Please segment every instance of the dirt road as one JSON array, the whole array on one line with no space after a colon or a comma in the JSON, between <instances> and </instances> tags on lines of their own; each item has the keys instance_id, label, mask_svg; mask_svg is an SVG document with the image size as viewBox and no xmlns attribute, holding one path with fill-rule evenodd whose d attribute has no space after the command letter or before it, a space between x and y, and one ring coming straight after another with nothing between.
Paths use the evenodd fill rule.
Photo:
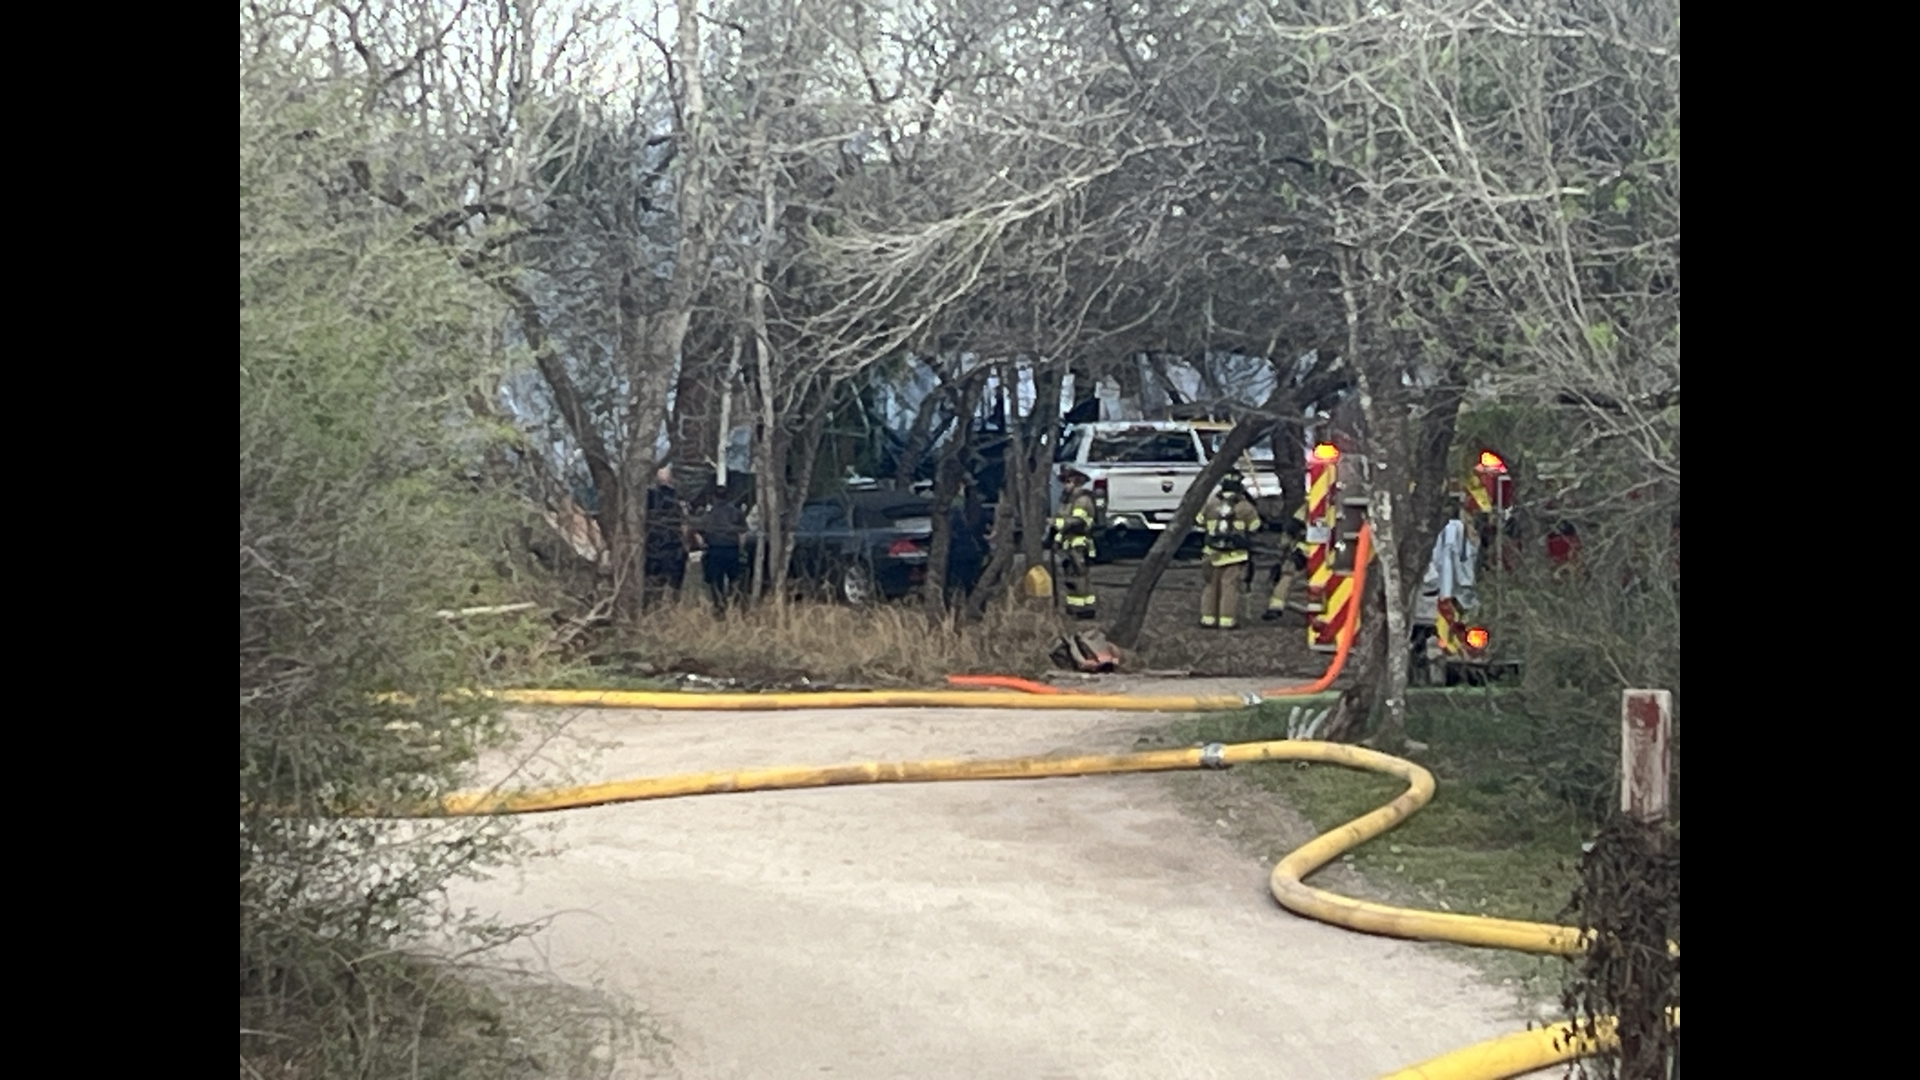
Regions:
<instances>
[{"instance_id":1,"label":"dirt road","mask_svg":"<svg viewBox=\"0 0 1920 1080\"><path fill-rule=\"evenodd\" d=\"M1333 929L1284 912L1266 892L1267 867L1238 852L1176 809L1163 776L1141 775L1011 782L886 785L701 797L573 811L529 820L549 829L558 853L464 890L457 901L517 919L556 915L537 943L542 962L570 981L602 980L654 1014L673 1043L673 1067L630 1072L702 1080L805 1077L858 1078L1364 1078L1524 1026L1509 997L1420 946ZM588 711L546 716L561 729L522 768L527 782L598 779L763 766L1128 750L1150 715L878 709L754 714ZM525 750L487 763L500 777Z\"/></svg>"}]
</instances>

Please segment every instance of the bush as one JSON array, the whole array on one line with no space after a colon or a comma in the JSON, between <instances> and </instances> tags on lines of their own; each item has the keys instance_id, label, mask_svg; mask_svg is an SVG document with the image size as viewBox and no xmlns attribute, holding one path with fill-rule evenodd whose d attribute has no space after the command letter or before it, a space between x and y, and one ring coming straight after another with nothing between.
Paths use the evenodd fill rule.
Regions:
<instances>
[{"instance_id":1,"label":"bush","mask_svg":"<svg viewBox=\"0 0 1920 1080\"><path fill-rule=\"evenodd\" d=\"M1462 416L1458 449L1463 473L1483 447L1499 447L1515 476L1518 506L1500 559L1490 549L1479 592L1488 609L1483 617L1523 661L1518 697L1505 697L1527 722L1528 757L1541 763L1547 787L1597 825L1617 806L1621 691L1630 688L1664 688L1674 693L1675 717L1670 815L1677 820L1679 808L1680 617L1678 567L1678 490L1647 466L1638 448L1603 442L1590 445L1578 415L1567 409L1480 409ZM1569 524L1580 542L1573 560L1558 566L1547 556L1547 535Z\"/></svg>"},{"instance_id":2,"label":"bush","mask_svg":"<svg viewBox=\"0 0 1920 1080\"><path fill-rule=\"evenodd\" d=\"M473 1009L474 991L449 982L445 968L413 954L432 945L484 950L514 933L454 916L442 901L448 882L511 855L510 834L500 820L404 822L329 817L338 806L399 806L447 789L480 746L502 733L499 719L481 700L442 700L442 691L476 683L488 652L433 612L486 601L505 503L472 479L473 465L493 434L472 421L461 400L491 360L484 330L497 318L485 293L442 251L411 238L412 222L369 197L353 198L346 165L377 139L348 121L354 111L321 95L301 102L242 72L240 175L240 987L244 1072L304 1076L505 1075L487 1051L435 1059L435 1048L484 1044L434 1035ZM379 705L374 695L394 690L414 696L419 706Z\"/></svg>"}]
</instances>

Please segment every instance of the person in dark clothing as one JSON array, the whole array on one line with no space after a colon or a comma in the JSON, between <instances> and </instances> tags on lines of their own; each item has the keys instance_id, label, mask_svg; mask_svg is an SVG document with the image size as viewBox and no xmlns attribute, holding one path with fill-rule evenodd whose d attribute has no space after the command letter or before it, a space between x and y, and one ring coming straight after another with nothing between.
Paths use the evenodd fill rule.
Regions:
<instances>
[{"instance_id":1,"label":"person in dark clothing","mask_svg":"<svg viewBox=\"0 0 1920 1080\"><path fill-rule=\"evenodd\" d=\"M977 514L963 508L956 508L949 513L950 530L946 587L963 595L970 594L977 583L982 571L986 552L983 530L979 527Z\"/></svg>"},{"instance_id":2,"label":"person in dark clothing","mask_svg":"<svg viewBox=\"0 0 1920 1080\"><path fill-rule=\"evenodd\" d=\"M683 584L688 554L685 513L672 482L671 467L663 467L657 472L654 485L646 491L645 579L648 591L663 590L667 596L678 596Z\"/></svg>"},{"instance_id":3,"label":"person in dark clothing","mask_svg":"<svg viewBox=\"0 0 1920 1080\"><path fill-rule=\"evenodd\" d=\"M696 527L703 554L704 579L717 606L724 608L740 575L740 544L748 525L745 515L732 499L724 485L713 489L711 506L700 519Z\"/></svg>"}]
</instances>

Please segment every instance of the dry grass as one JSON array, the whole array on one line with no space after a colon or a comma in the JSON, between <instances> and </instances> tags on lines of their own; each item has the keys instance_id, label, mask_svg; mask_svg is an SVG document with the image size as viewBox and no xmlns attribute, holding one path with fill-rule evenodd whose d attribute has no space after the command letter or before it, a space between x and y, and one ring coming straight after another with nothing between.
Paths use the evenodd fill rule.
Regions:
<instances>
[{"instance_id":1,"label":"dry grass","mask_svg":"<svg viewBox=\"0 0 1920 1080\"><path fill-rule=\"evenodd\" d=\"M968 624L951 619L932 625L920 606L902 603L855 608L816 601L731 609L723 617L703 603L684 603L659 606L621 637L622 658L664 672L694 672L750 682L791 683L803 677L817 683L902 686L939 686L949 673L988 672L1037 676L1051 666L1047 655L1062 628L1051 611L1014 601L994 605L980 622Z\"/></svg>"}]
</instances>

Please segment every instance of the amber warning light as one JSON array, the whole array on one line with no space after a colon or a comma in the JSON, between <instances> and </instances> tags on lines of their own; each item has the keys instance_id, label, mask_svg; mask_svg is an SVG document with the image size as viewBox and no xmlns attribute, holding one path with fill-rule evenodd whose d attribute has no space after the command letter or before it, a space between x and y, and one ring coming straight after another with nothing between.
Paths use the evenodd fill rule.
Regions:
<instances>
[{"instance_id":1,"label":"amber warning light","mask_svg":"<svg viewBox=\"0 0 1920 1080\"><path fill-rule=\"evenodd\" d=\"M1331 443L1321 443L1316 445L1313 451L1313 456L1318 460L1329 461L1339 458L1339 450Z\"/></svg>"},{"instance_id":2,"label":"amber warning light","mask_svg":"<svg viewBox=\"0 0 1920 1080\"><path fill-rule=\"evenodd\" d=\"M1491 638L1487 629L1479 627L1468 629L1466 636L1466 642L1469 647L1476 650L1484 649Z\"/></svg>"},{"instance_id":3,"label":"amber warning light","mask_svg":"<svg viewBox=\"0 0 1920 1080\"><path fill-rule=\"evenodd\" d=\"M1484 451L1480 456L1480 464L1482 468L1504 471L1505 465L1500 456L1491 451Z\"/></svg>"}]
</instances>

